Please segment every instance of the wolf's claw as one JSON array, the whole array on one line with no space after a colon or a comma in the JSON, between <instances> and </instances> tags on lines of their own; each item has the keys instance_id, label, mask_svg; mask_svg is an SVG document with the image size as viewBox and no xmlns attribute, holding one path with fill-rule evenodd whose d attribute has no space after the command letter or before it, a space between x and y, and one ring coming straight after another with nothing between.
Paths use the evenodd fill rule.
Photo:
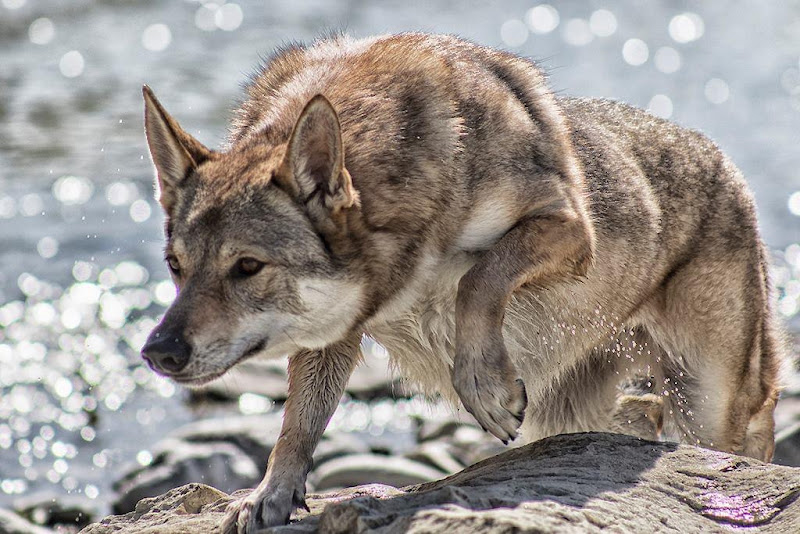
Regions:
<instances>
[{"instance_id":1,"label":"wolf's claw","mask_svg":"<svg viewBox=\"0 0 800 534\"><path fill-rule=\"evenodd\" d=\"M513 378L514 370L501 342L493 347L488 347L477 355L469 354L457 354L453 371L453 385L466 409L475 417L481 427L505 443L516 438L518 429L524 419L524 411L527 405L527 396L523 381Z\"/></svg>"},{"instance_id":2,"label":"wolf's claw","mask_svg":"<svg viewBox=\"0 0 800 534\"><path fill-rule=\"evenodd\" d=\"M220 527L220 534L252 534L264 528L283 525L288 523L293 508L301 507L310 512L305 502L305 483L299 483L295 484L278 482L273 484L267 484L263 482L248 496L232 503L227 507L225 516Z\"/></svg>"}]
</instances>

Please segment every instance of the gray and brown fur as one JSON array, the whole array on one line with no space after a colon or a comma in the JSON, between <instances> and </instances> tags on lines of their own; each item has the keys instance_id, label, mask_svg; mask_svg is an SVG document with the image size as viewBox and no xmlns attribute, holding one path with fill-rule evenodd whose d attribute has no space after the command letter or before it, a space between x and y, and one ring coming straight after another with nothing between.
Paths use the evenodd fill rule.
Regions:
<instances>
[{"instance_id":1,"label":"gray and brown fur","mask_svg":"<svg viewBox=\"0 0 800 534\"><path fill-rule=\"evenodd\" d=\"M214 379L243 358L290 353L290 387L283 428L263 482L249 497L231 507L222 531L246 532L287 521L292 508L302 504L311 455L358 360L358 340L366 333L386 346L398 371L423 391L463 404L487 430L501 439L532 440L562 432L612 429L657 438L662 428L688 442L769 460L773 450L773 411L777 397L781 352L771 309L765 250L759 237L753 200L739 171L709 139L631 107L611 101L555 97L534 63L448 36L407 34L359 40L337 37L279 51L249 85L226 149L211 152L185 133L146 89L146 127L167 221L167 257L177 270L178 296L142 352L158 371L187 384ZM650 391L621 395L620 381L633 375L650 377Z\"/></svg>"}]
</instances>

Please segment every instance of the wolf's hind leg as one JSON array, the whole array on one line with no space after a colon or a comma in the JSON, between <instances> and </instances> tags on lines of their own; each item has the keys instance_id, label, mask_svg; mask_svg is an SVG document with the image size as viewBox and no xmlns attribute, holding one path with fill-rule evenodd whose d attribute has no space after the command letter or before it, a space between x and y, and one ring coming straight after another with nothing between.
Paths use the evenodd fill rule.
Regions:
<instances>
[{"instance_id":1,"label":"wolf's hind leg","mask_svg":"<svg viewBox=\"0 0 800 534\"><path fill-rule=\"evenodd\" d=\"M592 234L588 222L573 212L563 215L524 219L502 237L460 280L456 300L456 350L452 375L453 385L465 407L484 428L503 441L513 440L522 419L527 400L522 382L516 379L516 371L507 354L502 332L505 309L512 293L524 284L533 284L545 287L550 283L572 277L584 275L592 258Z\"/></svg>"},{"instance_id":2,"label":"wolf's hind leg","mask_svg":"<svg viewBox=\"0 0 800 534\"><path fill-rule=\"evenodd\" d=\"M561 433L591 431L602 431L626 434L653 440L659 439L663 421L663 403L660 397L653 394L649 375L651 355L659 349L642 328L627 328L611 341L592 350L572 368L563 372L538 398L532 398L526 414L523 433L527 441ZM623 383L634 384L623 388Z\"/></svg>"},{"instance_id":3,"label":"wolf's hind leg","mask_svg":"<svg viewBox=\"0 0 800 534\"><path fill-rule=\"evenodd\" d=\"M661 366L663 377L661 383L669 426L677 429L684 441L720 450L744 454L766 461L771 458L774 445L773 411L777 397L778 366L780 362L779 347L772 329L766 284L758 249L745 249L713 258L698 256L675 272L653 304L654 318L650 325L652 334L668 353Z\"/></svg>"},{"instance_id":4,"label":"wolf's hind leg","mask_svg":"<svg viewBox=\"0 0 800 534\"><path fill-rule=\"evenodd\" d=\"M631 435L650 440L656 440L660 438L663 425L663 413L664 405L661 397L649 393L642 395L622 395L617 401L609 428L613 432Z\"/></svg>"}]
</instances>

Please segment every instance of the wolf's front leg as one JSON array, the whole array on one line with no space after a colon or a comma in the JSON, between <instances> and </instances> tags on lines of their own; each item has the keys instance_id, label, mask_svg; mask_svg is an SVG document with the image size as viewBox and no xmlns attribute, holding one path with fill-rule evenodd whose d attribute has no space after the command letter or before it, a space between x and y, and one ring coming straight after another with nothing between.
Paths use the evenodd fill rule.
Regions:
<instances>
[{"instance_id":1,"label":"wolf's front leg","mask_svg":"<svg viewBox=\"0 0 800 534\"><path fill-rule=\"evenodd\" d=\"M269 459L267 471L263 480L251 494L229 506L221 527L222 534L238 534L253 533L262 528L286 524L292 511L298 507L305 507L305 483L307 474L312 465L312 455L342 395L349 377L359 358L360 333L350 335L346 340L320 350L300 352L290 357L288 370L289 386L281 432Z\"/></svg>"},{"instance_id":2,"label":"wolf's front leg","mask_svg":"<svg viewBox=\"0 0 800 534\"><path fill-rule=\"evenodd\" d=\"M531 217L521 221L504 235L460 280L456 302L456 350L452 375L453 385L465 407L485 429L503 441L513 440L523 419L527 400L523 382L517 379L517 373L506 351L502 330L505 309L512 293L522 285L531 284L542 287L567 278L585 275L592 258L593 234L591 226L585 217L571 211L542 217Z\"/></svg>"}]
</instances>

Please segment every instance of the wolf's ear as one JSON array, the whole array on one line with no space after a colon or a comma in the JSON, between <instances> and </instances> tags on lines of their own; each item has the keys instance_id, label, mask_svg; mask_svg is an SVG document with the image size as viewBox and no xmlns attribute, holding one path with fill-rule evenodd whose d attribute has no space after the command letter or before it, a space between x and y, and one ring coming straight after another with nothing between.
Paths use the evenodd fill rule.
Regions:
<instances>
[{"instance_id":1,"label":"wolf's ear","mask_svg":"<svg viewBox=\"0 0 800 534\"><path fill-rule=\"evenodd\" d=\"M177 199L180 188L190 172L204 161L211 157L212 152L197 140L183 130L158 101L149 87L143 86L145 106L145 130L151 156L156 169L159 197L159 201L166 213L170 215Z\"/></svg>"},{"instance_id":2,"label":"wolf's ear","mask_svg":"<svg viewBox=\"0 0 800 534\"><path fill-rule=\"evenodd\" d=\"M318 94L309 101L302 112L294 127L278 179L283 185L312 211L327 211L329 216L358 203L358 196L353 186L351 178L344 166L344 151L339 120L336 112L329 101L323 96Z\"/></svg>"}]
</instances>

